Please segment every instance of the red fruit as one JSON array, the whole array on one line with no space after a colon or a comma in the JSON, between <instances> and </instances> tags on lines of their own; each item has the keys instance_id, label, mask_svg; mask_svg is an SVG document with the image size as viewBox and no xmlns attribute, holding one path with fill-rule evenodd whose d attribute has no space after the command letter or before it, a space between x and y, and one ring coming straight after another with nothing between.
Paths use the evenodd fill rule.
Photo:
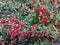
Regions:
<instances>
[{"instance_id":1,"label":"red fruit","mask_svg":"<svg viewBox=\"0 0 60 45\"><path fill-rule=\"evenodd\" d=\"M33 25L32 25L31 28L33 31L35 26Z\"/></svg>"},{"instance_id":2,"label":"red fruit","mask_svg":"<svg viewBox=\"0 0 60 45\"><path fill-rule=\"evenodd\" d=\"M3 25L5 29L7 26L6 24Z\"/></svg>"},{"instance_id":3,"label":"red fruit","mask_svg":"<svg viewBox=\"0 0 60 45\"><path fill-rule=\"evenodd\" d=\"M45 11L47 9L43 7L42 6L41 11Z\"/></svg>"},{"instance_id":4,"label":"red fruit","mask_svg":"<svg viewBox=\"0 0 60 45\"><path fill-rule=\"evenodd\" d=\"M56 2L56 0L51 0L54 2Z\"/></svg>"},{"instance_id":5,"label":"red fruit","mask_svg":"<svg viewBox=\"0 0 60 45\"><path fill-rule=\"evenodd\" d=\"M39 15L42 15L44 13L41 11L40 10Z\"/></svg>"},{"instance_id":6,"label":"red fruit","mask_svg":"<svg viewBox=\"0 0 60 45\"><path fill-rule=\"evenodd\" d=\"M15 32L13 31L17 29L15 28L14 28L10 31Z\"/></svg>"},{"instance_id":7,"label":"red fruit","mask_svg":"<svg viewBox=\"0 0 60 45\"><path fill-rule=\"evenodd\" d=\"M1 19L0 22L1 24Z\"/></svg>"},{"instance_id":8,"label":"red fruit","mask_svg":"<svg viewBox=\"0 0 60 45\"><path fill-rule=\"evenodd\" d=\"M41 9L42 8L38 8L35 10L39 12Z\"/></svg>"},{"instance_id":9,"label":"red fruit","mask_svg":"<svg viewBox=\"0 0 60 45\"><path fill-rule=\"evenodd\" d=\"M1 19L3 20L0 20L0 23L3 23L1 24L5 23L5 20Z\"/></svg>"},{"instance_id":10,"label":"red fruit","mask_svg":"<svg viewBox=\"0 0 60 45\"><path fill-rule=\"evenodd\" d=\"M35 34L36 38L39 38L39 35L37 34Z\"/></svg>"},{"instance_id":11,"label":"red fruit","mask_svg":"<svg viewBox=\"0 0 60 45\"><path fill-rule=\"evenodd\" d=\"M45 15L43 14L42 13L41 18L45 18Z\"/></svg>"},{"instance_id":12,"label":"red fruit","mask_svg":"<svg viewBox=\"0 0 60 45\"><path fill-rule=\"evenodd\" d=\"M31 35L28 33L24 33L25 38L26 37L29 37Z\"/></svg>"},{"instance_id":13,"label":"red fruit","mask_svg":"<svg viewBox=\"0 0 60 45\"><path fill-rule=\"evenodd\" d=\"M15 25L14 28L16 28L16 29L20 27L17 25Z\"/></svg>"},{"instance_id":14,"label":"red fruit","mask_svg":"<svg viewBox=\"0 0 60 45\"><path fill-rule=\"evenodd\" d=\"M14 23L15 20L13 16L10 20L10 22Z\"/></svg>"},{"instance_id":15,"label":"red fruit","mask_svg":"<svg viewBox=\"0 0 60 45\"><path fill-rule=\"evenodd\" d=\"M19 21L19 19L17 18L15 18L15 22L18 23Z\"/></svg>"},{"instance_id":16,"label":"red fruit","mask_svg":"<svg viewBox=\"0 0 60 45\"><path fill-rule=\"evenodd\" d=\"M30 36L34 37L36 35L34 33Z\"/></svg>"},{"instance_id":17,"label":"red fruit","mask_svg":"<svg viewBox=\"0 0 60 45\"><path fill-rule=\"evenodd\" d=\"M16 35L11 33L10 34L10 38L13 39Z\"/></svg>"},{"instance_id":18,"label":"red fruit","mask_svg":"<svg viewBox=\"0 0 60 45\"><path fill-rule=\"evenodd\" d=\"M54 32L57 32L57 30L54 30Z\"/></svg>"},{"instance_id":19,"label":"red fruit","mask_svg":"<svg viewBox=\"0 0 60 45\"><path fill-rule=\"evenodd\" d=\"M46 38L49 39L51 38L51 35L47 35Z\"/></svg>"},{"instance_id":20,"label":"red fruit","mask_svg":"<svg viewBox=\"0 0 60 45\"><path fill-rule=\"evenodd\" d=\"M13 32L16 34L20 33L18 32L20 31L14 28L10 31Z\"/></svg>"},{"instance_id":21,"label":"red fruit","mask_svg":"<svg viewBox=\"0 0 60 45\"><path fill-rule=\"evenodd\" d=\"M23 22L19 22L21 23L19 24L21 27L25 25L24 24Z\"/></svg>"},{"instance_id":22,"label":"red fruit","mask_svg":"<svg viewBox=\"0 0 60 45\"><path fill-rule=\"evenodd\" d=\"M47 22L46 20L41 20L41 23L42 21L45 25Z\"/></svg>"},{"instance_id":23,"label":"red fruit","mask_svg":"<svg viewBox=\"0 0 60 45\"><path fill-rule=\"evenodd\" d=\"M47 9L43 7L41 8L37 8L36 11L38 12L42 11L43 12Z\"/></svg>"},{"instance_id":24,"label":"red fruit","mask_svg":"<svg viewBox=\"0 0 60 45\"><path fill-rule=\"evenodd\" d=\"M60 25L56 25L58 26L56 27L60 29Z\"/></svg>"},{"instance_id":25,"label":"red fruit","mask_svg":"<svg viewBox=\"0 0 60 45\"><path fill-rule=\"evenodd\" d=\"M50 18L50 14L47 13L46 16L47 20L48 19Z\"/></svg>"},{"instance_id":26,"label":"red fruit","mask_svg":"<svg viewBox=\"0 0 60 45\"><path fill-rule=\"evenodd\" d=\"M10 28L12 28L12 25L9 25Z\"/></svg>"},{"instance_id":27,"label":"red fruit","mask_svg":"<svg viewBox=\"0 0 60 45\"><path fill-rule=\"evenodd\" d=\"M43 33L42 32L41 37L44 37L46 35Z\"/></svg>"}]
</instances>

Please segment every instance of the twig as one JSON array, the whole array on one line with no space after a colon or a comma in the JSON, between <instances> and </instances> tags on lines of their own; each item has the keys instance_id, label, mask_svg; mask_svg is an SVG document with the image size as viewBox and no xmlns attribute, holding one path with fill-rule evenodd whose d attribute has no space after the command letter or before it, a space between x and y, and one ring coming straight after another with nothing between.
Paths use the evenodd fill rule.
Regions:
<instances>
[{"instance_id":1,"label":"twig","mask_svg":"<svg viewBox=\"0 0 60 45\"><path fill-rule=\"evenodd\" d=\"M58 32L55 26L53 24L53 28L56 30L57 34Z\"/></svg>"}]
</instances>

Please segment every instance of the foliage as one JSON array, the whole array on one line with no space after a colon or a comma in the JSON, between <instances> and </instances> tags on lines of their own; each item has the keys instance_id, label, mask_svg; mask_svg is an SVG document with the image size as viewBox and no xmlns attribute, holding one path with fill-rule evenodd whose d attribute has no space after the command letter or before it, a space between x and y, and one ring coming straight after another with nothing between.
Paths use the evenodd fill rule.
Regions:
<instances>
[{"instance_id":1,"label":"foliage","mask_svg":"<svg viewBox=\"0 0 60 45\"><path fill-rule=\"evenodd\" d=\"M5 43L9 44L24 45L28 45L26 44L31 45L51 45L51 43L59 41L57 42L59 42L60 27L60 17L59 13L56 9L56 7L55 2L44 1L36 0L38 1L34 0L35 1L29 0L1 0L0 3L0 35L1 39L0 40ZM5 41L2 41L3 40Z\"/></svg>"}]
</instances>

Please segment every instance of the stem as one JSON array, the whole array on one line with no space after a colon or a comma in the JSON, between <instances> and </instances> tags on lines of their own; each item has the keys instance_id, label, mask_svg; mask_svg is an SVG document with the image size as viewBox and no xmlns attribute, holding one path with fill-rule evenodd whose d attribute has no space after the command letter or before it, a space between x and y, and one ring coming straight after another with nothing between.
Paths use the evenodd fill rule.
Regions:
<instances>
[{"instance_id":1,"label":"stem","mask_svg":"<svg viewBox=\"0 0 60 45\"><path fill-rule=\"evenodd\" d=\"M58 32L56 27L53 25L53 28Z\"/></svg>"}]
</instances>

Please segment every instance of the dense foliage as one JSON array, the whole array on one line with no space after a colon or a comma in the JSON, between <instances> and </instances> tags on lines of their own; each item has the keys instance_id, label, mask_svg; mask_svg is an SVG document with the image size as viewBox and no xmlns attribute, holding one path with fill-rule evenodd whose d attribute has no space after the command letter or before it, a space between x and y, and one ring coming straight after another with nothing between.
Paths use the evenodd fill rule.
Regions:
<instances>
[{"instance_id":1,"label":"dense foliage","mask_svg":"<svg viewBox=\"0 0 60 45\"><path fill-rule=\"evenodd\" d=\"M0 39L2 44L6 44L9 45L9 44L13 45L11 44L16 45L50 45L55 42L59 42L60 44L60 17L59 13L56 8L55 1L54 0L52 1L44 1L36 0L38 1L34 0L4 0L6 1L1 0L0 3Z\"/></svg>"}]
</instances>

